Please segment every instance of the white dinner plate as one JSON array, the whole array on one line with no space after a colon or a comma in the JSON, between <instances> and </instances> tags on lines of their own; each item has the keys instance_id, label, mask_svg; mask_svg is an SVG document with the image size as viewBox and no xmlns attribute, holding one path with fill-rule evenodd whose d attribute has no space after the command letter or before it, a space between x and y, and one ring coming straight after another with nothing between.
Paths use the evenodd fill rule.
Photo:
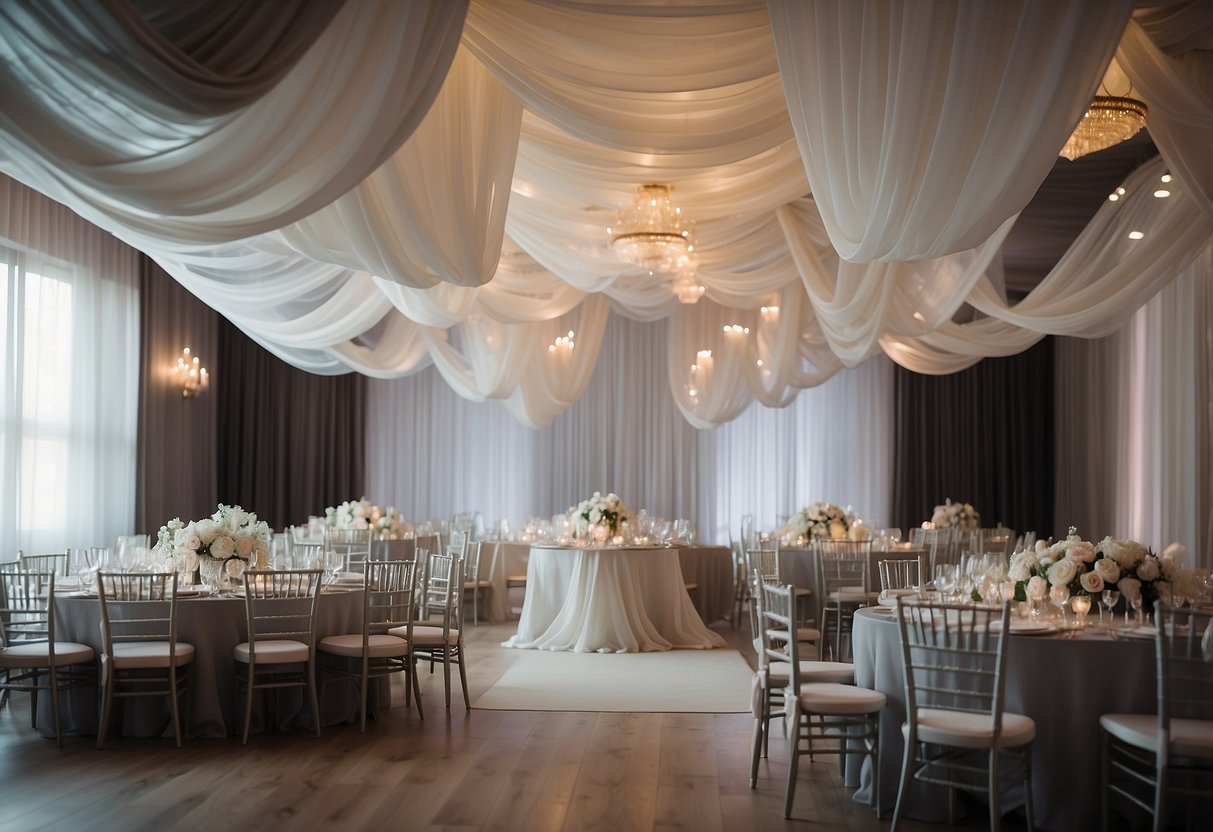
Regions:
<instances>
[{"instance_id":1,"label":"white dinner plate","mask_svg":"<svg viewBox=\"0 0 1213 832\"><path fill-rule=\"evenodd\" d=\"M1027 621L1012 621L1010 625L1010 630L1012 634L1021 635L1045 635L1057 632L1057 628L1055 624L1047 622Z\"/></svg>"}]
</instances>

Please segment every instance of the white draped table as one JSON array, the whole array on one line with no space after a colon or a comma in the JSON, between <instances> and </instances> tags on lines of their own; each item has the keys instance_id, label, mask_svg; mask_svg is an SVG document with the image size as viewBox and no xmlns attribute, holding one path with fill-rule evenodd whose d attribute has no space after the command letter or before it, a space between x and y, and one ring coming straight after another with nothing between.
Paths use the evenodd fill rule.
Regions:
<instances>
[{"instance_id":1,"label":"white draped table","mask_svg":"<svg viewBox=\"0 0 1213 832\"><path fill-rule=\"evenodd\" d=\"M536 547L531 548L527 571L527 592L517 633L503 644L508 647L579 652L645 652L675 649L706 649L726 646L723 638L705 626L686 591L678 548L628 547L593 549Z\"/></svg>"}]
</instances>

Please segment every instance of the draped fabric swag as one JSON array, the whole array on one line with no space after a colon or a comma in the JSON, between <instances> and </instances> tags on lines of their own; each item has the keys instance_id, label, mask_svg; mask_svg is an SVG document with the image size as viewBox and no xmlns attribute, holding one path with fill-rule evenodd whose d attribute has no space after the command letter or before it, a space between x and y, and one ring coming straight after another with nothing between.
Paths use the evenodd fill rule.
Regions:
<instances>
[{"instance_id":1,"label":"draped fabric swag","mask_svg":"<svg viewBox=\"0 0 1213 832\"><path fill-rule=\"evenodd\" d=\"M312 373L400 377L432 365L461 397L500 400L524 425L548 425L586 391L609 316L670 320L664 352L673 399L690 424L705 429L735 418L753 401L776 407L879 352L917 372L948 374L986 357L1020 352L1048 333L1094 338L1113 331L1208 247L1213 236L1213 99L1208 82L1207 4L1194 0L1168 12L1101 0L971 3L823 2L557 3L538 1L295 3L295 20L242 11L230 47L190 25L190 12L144 14L141 2L5 5L0 11L0 170L42 191L155 258L172 276L273 353ZM1114 54L1151 110L1150 128L1163 156L1128 177L1126 198L1105 206L1036 291L1014 303L1002 291L1000 244L1043 179ZM666 275L650 275L616 260L604 230L644 182L671 183L684 213L698 221L698 275L707 295L695 306L678 306ZM570 356L546 347L572 329L577 345ZM1150 196L1165 170L1174 176L1168 200ZM749 327L749 334L724 334L728 323Z\"/></svg>"}]
</instances>

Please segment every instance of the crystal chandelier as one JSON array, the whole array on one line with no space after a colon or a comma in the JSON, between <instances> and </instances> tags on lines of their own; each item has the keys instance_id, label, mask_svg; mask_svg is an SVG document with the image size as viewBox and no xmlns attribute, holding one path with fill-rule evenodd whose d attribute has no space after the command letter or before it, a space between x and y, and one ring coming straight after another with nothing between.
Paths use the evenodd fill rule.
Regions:
<instances>
[{"instance_id":1,"label":"crystal chandelier","mask_svg":"<svg viewBox=\"0 0 1213 832\"><path fill-rule=\"evenodd\" d=\"M652 184L639 187L632 206L618 214L615 225L607 229L609 241L621 260L654 272L670 272L675 270L679 260L694 249L694 222L684 218L679 207L674 206L670 198L671 186Z\"/></svg>"},{"instance_id":2,"label":"crystal chandelier","mask_svg":"<svg viewBox=\"0 0 1213 832\"><path fill-rule=\"evenodd\" d=\"M673 291L680 303L687 304L694 304L702 297L706 290L704 286L699 283L697 272L697 261L693 254L687 254L679 258L676 264L677 274L672 286Z\"/></svg>"},{"instance_id":3,"label":"crystal chandelier","mask_svg":"<svg viewBox=\"0 0 1213 832\"><path fill-rule=\"evenodd\" d=\"M1108 69L1090 106L1059 154L1071 161L1087 154L1102 150L1129 139L1138 133L1146 125L1147 107L1143 102L1132 97L1132 86L1114 59ZM1128 89L1124 95L1111 95L1111 89Z\"/></svg>"}]
</instances>

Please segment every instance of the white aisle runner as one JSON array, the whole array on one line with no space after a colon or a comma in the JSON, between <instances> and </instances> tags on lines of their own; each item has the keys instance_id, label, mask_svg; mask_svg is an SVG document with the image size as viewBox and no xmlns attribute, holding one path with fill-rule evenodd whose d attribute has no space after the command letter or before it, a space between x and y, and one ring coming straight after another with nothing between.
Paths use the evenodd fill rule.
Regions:
<instances>
[{"instance_id":1,"label":"white aisle runner","mask_svg":"<svg viewBox=\"0 0 1213 832\"><path fill-rule=\"evenodd\" d=\"M753 672L738 652L729 649L708 650L677 650L665 652L604 654L537 651L519 651L518 658L501 678L472 704L475 709L501 710L721 713L749 712Z\"/></svg>"}]
</instances>

